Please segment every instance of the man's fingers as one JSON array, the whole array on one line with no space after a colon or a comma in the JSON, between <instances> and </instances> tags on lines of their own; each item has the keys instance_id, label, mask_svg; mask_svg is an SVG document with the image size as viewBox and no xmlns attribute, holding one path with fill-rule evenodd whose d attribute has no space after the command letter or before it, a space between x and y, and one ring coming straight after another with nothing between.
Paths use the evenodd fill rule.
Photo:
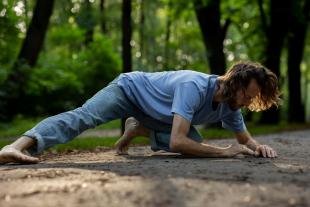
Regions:
<instances>
[{"instance_id":1,"label":"man's fingers","mask_svg":"<svg viewBox=\"0 0 310 207\"><path fill-rule=\"evenodd\" d=\"M266 146L266 148L265 146L268 157L273 158L277 157L277 155L276 151L271 148L272 147Z\"/></svg>"},{"instance_id":2,"label":"man's fingers","mask_svg":"<svg viewBox=\"0 0 310 207\"><path fill-rule=\"evenodd\" d=\"M272 149L271 152L272 152L272 156L273 158L277 157L277 155L276 151Z\"/></svg>"},{"instance_id":3,"label":"man's fingers","mask_svg":"<svg viewBox=\"0 0 310 207\"><path fill-rule=\"evenodd\" d=\"M271 151L272 149L270 147L266 146L265 149L266 149L267 157L272 157Z\"/></svg>"},{"instance_id":4,"label":"man's fingers","mask_svg":"<svg viewBox=\"0 0 310 207\"><path fill-rule=\"evenodd\" d=\"M260 156L260 152L259 149L256 149L255 152L255 154L253 154L257 157Z\"/></svg>"},{"instance_id":5,"label":"man's fingers","mask_svg":"<svg viewBox=\"0 0 310 207\"><path fill-rule=\"evenodd\" d=\"M263 157L266 157L267 156L266 151L266 149L263 145L260 149L261 151L261 155L262 153Z\"/></svg>"},{"instance_id":6,"label":"man's fingers","mask_svg":"<svg viewBox=\"0 0 310 207\"><path fill-rule=\"evenodd\" d=\"M255 155L255 152L254 152L250 149L246 147L243 147L243 151L242 154L249 155L253 155L251 156Z\"/></svg>"},{"instance_id":7,"label":"man's fingers","mask_svg":"<svg viewBox=\"0 0 310 207\"><path fill-rule=\"evenodd\" d=\"M263 145L259 145L261 146L258 146L255 152L256 157L257 156L261 156L266 157L266 151Z\"/></svg>"},{"instance_id":8,"label":"man's fingers","mask_svg":"<svg viewBox=\"0 0 310 207\"><path fill-rule=\"evenodd\" d=\"M265 158L273 158L277 157L277 155L276 151L272 149L272 148L267 145L261 145L256 149L255 154L257 156L261 156Z\"/></svg>"}]
</instances>

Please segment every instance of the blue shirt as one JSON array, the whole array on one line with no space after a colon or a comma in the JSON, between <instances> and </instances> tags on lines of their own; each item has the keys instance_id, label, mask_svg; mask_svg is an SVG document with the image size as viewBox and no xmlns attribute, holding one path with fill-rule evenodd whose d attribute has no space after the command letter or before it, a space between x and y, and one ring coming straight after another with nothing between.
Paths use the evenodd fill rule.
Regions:
<instances>
[{"instance_id":1,"label":"blue shirt","mask_svg":"<svg viewBox=\"0 0 310 207\"><path fill-rule=\"evenodd\" d=\"M212 100L217 88L217 75L211 75L189 70L181 70L179 71L155 72L156 73L137 72L125 73L120 75L117 82L123 89L128 98L141 110L146 114L157 120L161 121L165 123L172 124L174 113L178 114L195 125L206 123L214 123L222 120L222 126L236 132L241 132L246 130L241 110L232 111L226 102L220 102L215 110L212 107Z\"/></svg>"}]
</instances>

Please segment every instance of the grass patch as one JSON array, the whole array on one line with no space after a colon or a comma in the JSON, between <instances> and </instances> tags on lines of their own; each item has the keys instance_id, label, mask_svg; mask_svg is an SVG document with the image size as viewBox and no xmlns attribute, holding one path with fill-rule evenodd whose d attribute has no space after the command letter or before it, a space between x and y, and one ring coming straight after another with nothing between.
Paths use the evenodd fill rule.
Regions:
<instances>
[{"instance_id":1,"label":"grass patch","mask_svg":"<svg viewBox=\"0 0 310 207\"><path fill-rule=\"evenodd\" d=\"M0 138L0 148L1 148L11 143L13 141L5 140L1 140Z\"/></svg>"},{"instance_id":2,"label":"grass patch","mask_svg":"<svg viewBox=\"0 0 310 207\"><path fill-rule=\"evenodd\" d=\"M102 147L109 148L113 147L118 138L114 137L101 138L95 137L88 137L86 138L78 138L71 141L65 144L59 144L49 149L52 151L61 152L71 150L89 150ZM148 139L144 137L138 137L133 140L132 144L146 145L149 144L149 139Z\"/></svg>"},{"instance_id":3,"label":"grass patch","mask_svg":"<svg viewBox=\"0 0 310 207\"><path fill-rule=\"evenodd\" d=\"M0 136L1 138L10 137L15 137L21 135L28 130L34 127L38 122L42 121L45 117L31 118L24 118L20 116L17 116L14 120L8 123L0 123ZM119 129L121 125L121 121L119 118L118 120L114 120L110 122L101 125L95 128L98 129Z\"/></svg>"},{"instance_id":4,"label":"grass patch","mask_svg":"<svg viewBox=\"0 0 310 207\"><path fill-rule=\"evenodd\" d=\"M104 124L97 126L96 129L119 129L121 126L121 119L116 119L118 120L114 120Z\"/></svg>"},{"instance_id":5,"label":"grass patch","mask_svg":"<svg viewBox=\"0 0 310 207\"><path fill-rule=\"evenodd\" d=\"M88 150L93 149L97 147L113 147L115 142L117 141L118 137L108 137L104 138L100 137L87 137L75 139L65 144L60 144L50 149L55 151L80 150ZM0 123L0 148L12 142L11 140L4 138L7 137L16 137L20 135L34 126L43 119L43 117L39 118L27 119L20 117L18 117L9 123ZM310 124L288 124L284 122L276 125L257 125L250 123L247 124L249 132L253 135L259 135L289 131L305 129L310 129ZM202 135L205 139L230 138L234 137L233 133L227 130L218 128L212 128L208 129L201 129L200 131ZM96 129L118 129L121 124L121 120L115 120L97 127ZM133 144L149 144L149 140L140 136L139 138L134 139Z\"/></svg>"},{"instance_id":6,"label":"grass patch","mask_svg":"<svg viewBox=\"0 0 310 207\"><path fill-rule=\"evenodd\" d=\"M275 125L256 125L250 122L247 126L248 129L252 136L253 135L260 135L269 134L287 131L301 130L304 129L310 129L310 125L309 123L301 124L294 123L290 124L286 123L282 123ZM234 133L228 130L217 128L211 128L209 129L201 129L200 132L205 139L230 138L234 137Z\"/></svg>"},{"instance_id":7,"label":"grass patch","mask_svg":"<svg viewBox=\"0 0 310 207\"><path fill-rule=\"evenodd\" d=\"M117 140L118 140L118 137L108 137L104 138L92 137L87 137L83 138L77 138L69 142L68 143L55 145L54 147L48 149L48 151L57 152L63 152L73 150L91 150L93 149L102 147L107 148L112 148ZM149 139L144 137L138 137L133 140L132 144L141 145L148 145L149 143ZM9 144L13 141L5 140L1 140L0 138L0 148L4 147L4 146Z\"/></svg>"},{"instance_id":8,"label":"grass patch","mask_svg":"<svg viewBox=\"0 0 310 207\"><path fill-rule=\"evenodd\" d=\"M12 121L8 123L0 123L0 137L14 137L22 134L36 125L36 123L37 123L43 119L42 117L38 118L28 118L26 119L19 116Z\"/></svg>"}]
</instances>

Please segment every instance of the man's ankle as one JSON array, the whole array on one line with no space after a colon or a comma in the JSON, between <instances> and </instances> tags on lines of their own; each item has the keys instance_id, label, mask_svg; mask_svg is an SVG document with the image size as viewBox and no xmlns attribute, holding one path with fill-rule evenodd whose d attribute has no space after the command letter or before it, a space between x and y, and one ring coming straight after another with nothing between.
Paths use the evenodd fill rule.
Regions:
<instances>
[{"instance_id":1,"label":"man's ankle","mask_svg":"<svg viewBox=\"0 0 310 207\"><path fill-rule=\"evenodd\" d=\"M22 151L27 149L36 144L36 140L32 138L25 136L23 136L21 137L11 144L9 145L13 148L17 150Z\"/></svg>"}]
</instances>

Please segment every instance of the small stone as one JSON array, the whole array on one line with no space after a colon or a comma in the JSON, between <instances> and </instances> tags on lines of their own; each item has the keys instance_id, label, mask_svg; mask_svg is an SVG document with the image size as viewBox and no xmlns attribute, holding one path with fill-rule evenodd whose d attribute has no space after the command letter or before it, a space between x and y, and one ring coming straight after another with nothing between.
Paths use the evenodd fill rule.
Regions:
<instances>
[{"instance_id":1,"label":"small stone","mask_svg":"<svg viewBox=\"0 0 310 207\"><path fill-rule=\"evenodd\" d=\"M5 195L4 201L5 199L6 202L10 202L11 200L11 196L9 195Z\"/></svg>"},{"instance_id":2,"label":"small stone","mask_svg":"<svg viewBox=\"0 0 310 207\"><path fill-rule=\"evenodd\" d=\"M267 189L267 188L263 186L259 186L259 189L262 191L266 191Z\"/></svg>"},{"instance_id":3,"label":"small stone","mask_svg":"<svg viewBox=\"0 0 310 207\"><path fill-rule=\"evenodd\" d=\"M292 198L289 199L289 204L291 205L295 205L296 203L296 199Z\"/></svg>"},{"instance_id":4,"label":"small stone","mask_svg":"<svg viewBox=\"0 0 310 207\"><path fill-rule=\"evenodd\" d=\"M243 200L245 202L250 202L251 201L251 197L249 196L245 196Z\"/></svg>"},{"instance_id":5,"label":"small stone","mask_svg":"<svg viewBox=\"0 0 310 207\"><path fill-rule=\"evenodd\" d=\"M185 185L187 188L191 188L192 186L192 184L188 182L187 181Z\"/></svg>"},{"instance_id":6,"label":"small stone","mask_svg":"<svg viewBox=\"0 0 310 207\"><path fill-rule=\"evenodd\" d=\"M81 186L83 187L81 188L86 188L87 186L86 182L85 184L84 182Z\"/></svg>"}]
</instances>

